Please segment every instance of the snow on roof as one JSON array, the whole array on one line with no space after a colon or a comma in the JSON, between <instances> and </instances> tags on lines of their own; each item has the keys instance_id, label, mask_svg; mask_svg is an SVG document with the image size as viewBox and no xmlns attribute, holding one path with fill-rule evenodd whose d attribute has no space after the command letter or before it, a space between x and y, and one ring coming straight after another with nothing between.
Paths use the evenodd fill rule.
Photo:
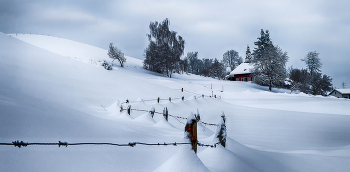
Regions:
<instances>
[{"instance_id":1,"label":"snow on roof","mask_svg":"<svg viewBox=\"0 0 350 172\"><path fill-rule=\"evenodd\" d=\"M350 89L335 89L342 94L350 94Z\"/></svg>"},{"instance_id":2,"label":"snow on roof","mask_svg":"<svg viewBox=\"0 0 350 172\"><path fill-rule=\"evenodd\" d=\"M235 69L228 75L233 76L239 74L246 74L251 73L252 68L253 70L253 65L252 65L249 63L242 63L237 67L235 68L237 69Z\"/></svg>"}]
</instances>

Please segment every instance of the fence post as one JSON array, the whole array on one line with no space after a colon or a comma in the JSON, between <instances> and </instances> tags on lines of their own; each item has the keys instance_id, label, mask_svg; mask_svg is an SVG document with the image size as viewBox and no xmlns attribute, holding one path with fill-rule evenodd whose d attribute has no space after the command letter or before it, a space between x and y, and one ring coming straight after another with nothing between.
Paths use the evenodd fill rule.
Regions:
<instances>
[{"instance_id":1,"label":"fence post","mask_svg":"<svg viewBox=\"0 0 350 172\"><path fill-rule=\"evenodd\" d=\"M160 102L160 98L158 96L157 102L159 103Z\"/></svg>"},{"instance_id":2,"label":"fence post","mask_svg":"<svg viewBox=\"0 0 350 172\"><path fill-rule=\"evenodd\" d=\"M200 120L200 114L198 108L197 109L197 113L195 117L196 117L196 121L199 122Z\"/></svg>"},{"instance_id":3,"label":"fence post","mask_svg":"<svg viewBox=\"0 0 350 172\"><path fill-rule=\"evenodd\" d=\"M216 95L214 95L214 98L216 98Z\"/></svg>"},{"instance_id":4,"label":"fence post","mask_svg":"<svg viewBox=\"0 0 350 172\"><path fill-rule=\"evenodd\" d=\"M185 138L189 139L190 143L191 142L192 148L196 154L197 152L197 145L198 141L197 136L197 123L196 119L193 114L192 112L191 115L187 118L187 122L185 128Z\"/></svg>"},{"instance_id":5,"label":"fence post","mask_svg":"<svg viewBox=\"0 0 350 172\"><path fill-rule=\"evenodd\" d=\"M226 131L226 127L225 123L226 119L224 112L222 112L221 119L219 123L218 122L218 126L216 132L215 137L214 139L216 140L215 143L220 143L224 148L226 145L226 135L227 135Z\"/></svg>"},{"instance_id":6,"label":"fence post","mask_svg":"<svg viewBox=\"0 0 350 172\"><path fill-rule=\"evenodd\" d=\"M120 112L122 112L124 110L122 105L120 105Z\"/></svg>"},{"instance_id":7,"label":"fence post","mask_svg":"<svg viewBox=\"0 0 350 172\"><path fill-rule=\"evenodd\" d=\"M204 98L204 94L202 94L202 98Z\"/></svg>"},{"instance_id":8,"label":"fence post","mask_svg":"<svg viewBox=\"0 0 350 172\"><path fill-rule=\"evenodd\" d=\"M167 122L168 120L168 110L166 106L163 111L163 116L166 120Z\"/></svg>"},{"instance_id":9,"label":"fence post","mask_svg":"<svg viewBox=\"0 0 350 172\"><path fill-rule=\"evenodd\" d=\"M182 93L183 92L183 88L181 88Z\"/></svg>"},{"instance_id":10,"label":"fence post","mask_svg":"<svg viewBox=\"0 0 350 172\"><path fill-rule=\"evenodd\" d=\"M130 116L131 112L131 105L128 105L127 110L127 111Z\"/></svg>"},{"instance_id":11,"label":"fence post","mask_svg":"<svg viewBox=\"0 0 350 172\"><path fill-rule=\"evenodd\" d=\"M150 110L149 109L149 114L150 112L152 119L154 116L155 110L156 109L152 106Z\"/></svg>"},{"instance_id":12,"label":"fence post","mask_svg":"<svg viewBox=\"0 0 350 172\"><path fill-rule=\"evenodd\" d=\"M169 97L169 101L171 102L171 97Z\"/></svg>"},{"instance_id":13,"label":"fence post","mask_svg":"<svg viewBox=\"0 0 350 172\"><path fill-rule=\"evenodd\" d=\"M129 101L130 100L126 99L126 103L129 103Z\"/></svg>"},{"instance_id":14,"label":"fence post","mask_svg":"<svg viewBox=\"0 0 350 172\"><path fill-rule=\"evenodd\" d=\"M182 96L182 100L184 101L184 96Z\"/></svg>"}]
</instances>

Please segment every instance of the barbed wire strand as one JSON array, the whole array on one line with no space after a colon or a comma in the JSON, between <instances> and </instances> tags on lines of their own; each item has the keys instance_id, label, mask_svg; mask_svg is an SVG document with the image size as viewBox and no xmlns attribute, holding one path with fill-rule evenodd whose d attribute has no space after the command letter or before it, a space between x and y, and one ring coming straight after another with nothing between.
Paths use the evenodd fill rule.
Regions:
<instances>
[{"instance_id":1,"label":"barbed wire strand","mask_svg":"<svg viewBox=\"0 0 350 172\"><path fill-rule=\"evenodd\" d=\"M170 145L175 146L180 145L193 144L191 143L178 142L170 143L165 143L167 142L161 143L154 143L134 142L130 142L125 144L113 143L71 143L58 141L58 143L30 143L17 140L18 141L14 141L11 143L0 143L0 145L10 146L20 147L18 148L25 147L31 145L47 146L58 145L59 147L63 146L68 147L66 146L71 146L90 145L102 145L121 146L128 146L133 147L137 145L154 146L166 146ZM198 142L197 144L198 146L207 147L216 147L217 144L220 144L220 142L212 144L213 145L207 144L203 144Z\"/></svg>"},{"instance_id":2,"label":"barbed wire strand","mask_svg":"<svg viewBox=\"0 0 350 172\"><path fill-rule=\"evenodd\" d=\"M179 120L178 119L178 118L187 120L187 118L185 117L176 116L168 114L168 116L170 116L176 119L177 119L177 121L185 125L187 124L184 123ZM218 126L217 124L212 124L201 121L201 123L205 124L203 125ZM131 109L130 110L139 111L146 112L150 112L146 110L135 109ZM158 112L153 112L156 114L162 114L164 113ZM122 111L126 111L128 109L122 109Z\"/></svg>"},{"instance_id":3,"label":"barbed wire strand","mask_svg":"<svg viewBox=\"0 0 350 172\"><path fill-rule=\"evenodd\" d=\"M202 94L196 93L191 91L183 90L184 91L182 92L187 92L193 94L199 95L198 97L194 97L197 99L203 97L201 96L207 97L211 97L213 96L209 96ZM153 99L149 99L149 100L133 101L126 102L122 102L121 104L130 103L138 103L144 101L158 101L158 99ZM183 98L170 98L173 100L181 99ZM159 99L160 100L170 100L168 99ZM176 90L181 90L183 89L173 89ZM218 96L218 98L221 98L221 96ZM187 99L183 99L186 100L187 102Z\"/></svg>"}]
</instances>

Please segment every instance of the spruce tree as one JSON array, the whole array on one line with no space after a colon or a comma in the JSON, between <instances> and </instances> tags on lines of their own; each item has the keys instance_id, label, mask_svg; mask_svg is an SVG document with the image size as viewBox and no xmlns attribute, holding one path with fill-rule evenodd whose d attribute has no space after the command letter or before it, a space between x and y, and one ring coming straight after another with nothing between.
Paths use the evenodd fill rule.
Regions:
<instances>
[{"instance_id":1,"label":"spruce tree","mask_svg":"<svg viewBox=\"0 0 350 172\"><path fill-rule=\"evenodd\" d=\"M261 34L257 41L254 43L257 47L254 49L252 58L251 62L252 62L254 66L253 70L254 76L254 82L260 85L264 85L269 86L269 90L271 91L273 86L275 87L279 87L283 86L287 75L286 68L286 64L288 60L287 52L283 52L281 48L277 46L274 46L271 40L269 35L269 31L267 29L265 32L261 28Z\"/></svg>"},{"instance_id":2,"label":"spruce tree","mask_svg":"<svg viewBox=\"0 0 350 172\"><path fill-rule=\"evenodd\" d=\"M246 63L251 63L252 57L252 56L249 45L247 45L246 55L245 62Z\"/></svg>"}]
</instances>

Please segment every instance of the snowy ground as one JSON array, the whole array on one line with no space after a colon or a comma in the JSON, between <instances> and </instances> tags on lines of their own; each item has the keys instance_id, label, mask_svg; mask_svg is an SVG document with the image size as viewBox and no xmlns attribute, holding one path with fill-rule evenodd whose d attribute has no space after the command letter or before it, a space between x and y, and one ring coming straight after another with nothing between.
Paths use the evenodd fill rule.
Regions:
<instances>
[{"instance_id":1,"label":"snowy ground","mask_svg":"<svg viewBox=\"0 0 350 172\"><path fill-rule=\"evenodd\" d=\"M288 90L274 90L268 93L267 88L258 86L251 83L221 81L194 75L182 75L174 74L172 79L162 75L143 70L141 60L128 57L124 68L116 67L111 71L104 70L99 64L99 60L109 60L106 50L61 38L40 35L16 34L6 35L0 32L0 142L10 143L15 140L22 140L26 142L109 142L118 143L141 142L153 143L174 142L184 142L184 125L170 116L167 124L158 113L152 120L145 112L132 111L131 116L118 113L117 101L123 102L127 99L138 102L131 102L132 108L149 110L153 106L157 112L161 112L165 106L169 109L169 114L184 117L199 110L202 121L209 123L219 123L221 112L225 111L228 139L226 148L199 148L197 155L186 146L139 146L133 147L99 146L93 145L60 147L54 146L30 146L20 149L13 146L0 146L0 171L209 171L348 171L350 167L350 112L346 109L350 104L350 100L299 94L289 94ZM206 144L212 143L215 126L198 126L199 141ZM193 98L203 94L208 96L213 94L222 97L217 99L207 97L197 99ZM155 100L159 97L164 99L173 98L172 102L162 100L159 104ZM186 100L174 99L184 96ZM181 92L181 88L189 92Z\"/></svg>"}]
</instances>

